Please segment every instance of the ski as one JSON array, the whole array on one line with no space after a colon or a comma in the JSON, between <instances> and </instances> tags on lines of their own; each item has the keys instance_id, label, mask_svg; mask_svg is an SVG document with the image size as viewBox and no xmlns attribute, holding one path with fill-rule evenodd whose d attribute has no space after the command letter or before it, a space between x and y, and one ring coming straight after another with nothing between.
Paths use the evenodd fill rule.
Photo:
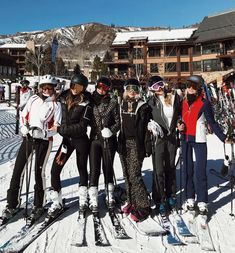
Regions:
<instances>
[{"instance_id":1,"label":"ski","mask_svg":"<svg viewBox=\"0 0 235 253\"><path fill-rule=\"evenodd\" d=\"M125 230L121 224L121 223L118 217L115 212L114 208L109 208L108 213L109 213L109 217L110 217L114 232L114 235L115 239L128 239L130 238L127 234Z\"/></svg>"},{"instance_id":2,"label":"ski","mask_svg":"<svg viewBox=\"0 0 235 253\"><path fill-rule=\"evenodd\" d=\"M159 215L158 216L158 217L162 226L167 232L166 237L167 235L167 240L168 244L173 245L185 245L179 238L176 233L175 230L174 226L171 223L167 216L163 214Z\"/></svg>"},{"instance_id":3,"label":"ski","mask_svg":"<svg viewBox=\"0 0 235 253\"><path fill-rule=\"evenodd\" d=\"M186 243L198 243L198 240L196 235L192 233L189 228L184 221L182 217L177 211L173 211L169 216L169 219L172 224L176 229L177 232L179 236L183 236L182 237Z\"/></svg>"},{"instance_id":4,"label":"ski","mask_svg":"<svg viewBox=\"0 0 235 253\"><path fill-rule=\"evenodd\" d=\"M102 225L100 219L99 213L98 211L96 212L92 212L93 221L94 227L95 243L96 246L108 246L110 245L107 239Z\"/></svg>"},{"instance_id":5,"label":"ski","mask_svg":"<svg viewBox=\"0 0 235 253\"><path fill-rule=\"evenodd\" d=\"M196 218L197 229L197 233L201 247L202 250L209 251L215 251L215 250L212 239L210 233L209 227L207 222L206 221L207 217L205 215L201 215L199 214Z\"/></svg>"},{"instance_id":6,"label":"ski","mask_svg":"<svg viewBox=\"0 0 235 253\"><path fill-rule=\"evenodd\" d=\"M194 236L190 231L184 221L182 217L177 211L174 211L170 213L169 218L169 219L174 226L176 227L178 234L185 237L189 237Z\"/></svg>"},{"instance_id":7,"label":"ski","mask_svg":"<svg viewBox=\"0 0 235 253\"><path fill-rule=\"evenodd\" d=\"M86 246L86 240L85 236L86 230L86 226L88 211L86 208L85 210L81 210L79 211L79 215L77 220L77 224L76 224L74 232L73 232L71 245L73 246L80 247Z\"/></svg>"},{"instance_id":8,"label":"ski","mask_svg":"<svg viewBox=\"0 0 235 253\"><path fill-rule=\"evenodd\" d=\"M38 219L37 222L36 222L29 227L27 224L22 228L21 227L20 231L11 238L0 247L0 252L22 252L33 242L45 231L53 224L57 221L60 216L69 209L69 206L65 206L58 215L50 219L46 219L43 221L42 220L43 219ZM41 221L43 222L38 223ZM45 218L45 216L40 217L44 217Z\"/></svg>"},{"instance_id":9,"label":"ski","mask_svg":"<svg viewBox=\"0 0 235 253\"><path fill-rule=\"evenodd\" d=\"M150 216L146 219L142 221L138 222L133 221L130 216L129 214L126 218L127 218L129 222L136 231L138 231L139 234L147 236L156 236L163 235L167 234L167 231L156 221Z\"/></svg>"}]
</instances>

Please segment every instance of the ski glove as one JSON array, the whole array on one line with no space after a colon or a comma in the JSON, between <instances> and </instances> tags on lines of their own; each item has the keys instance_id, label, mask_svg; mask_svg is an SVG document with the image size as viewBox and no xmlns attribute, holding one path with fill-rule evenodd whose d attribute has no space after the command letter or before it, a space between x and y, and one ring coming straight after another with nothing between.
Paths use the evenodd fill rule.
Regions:
<instances>
[{"instance_id":1,"label":"ski glove","mask_svg":"<svg viewBox=\"0 0 235 253\"><path fill-rule=\"evenodd\" d=\"M162 130L159 124L153 120L151 118L150 122L149 122L147 127L149 131L151 131L154 136L160 136L162 138L164 135Z\"/></svg>"},{"instance_id":2,"label":"ski glove","mask_svg":"<svg viewBox=\"0 0 235 253\"><path fill-rule=\"evenodd\" d=\"M47 134L47 133L46 131L39 128L35 128L37 129L33 129L29 131L29 133L33 138L40 139L46 138Z\"/></svg>"},{"instance_id":3,"label":"ski glove","mask_svg":"<svg viewBox=\"0 0 235 253\"><path fill-rule=\"evenodd\" d=\"M105 128L102 129L101 133L103 138L110 138L112 135L112 133L110 129L105 127Z\"/></svg>"},{"instance_id":4,"label":"ski glove","mask_svg":"<svg viewBox=\"0 0 235 253\"><path fill-rule=\"evenodd\" d=\"M23 136L25 137L29 132L29 127L27 125L23 125L20 130Z\"/></svg>"}]
</instances>

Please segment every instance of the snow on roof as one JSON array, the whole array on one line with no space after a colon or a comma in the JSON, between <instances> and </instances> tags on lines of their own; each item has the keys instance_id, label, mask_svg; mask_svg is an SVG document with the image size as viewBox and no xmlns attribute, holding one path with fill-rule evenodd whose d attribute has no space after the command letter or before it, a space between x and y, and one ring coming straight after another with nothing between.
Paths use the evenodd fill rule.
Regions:
<instances>
[{"instance_id":1,"label":"snow on roof","mask_svg":"<svg viewBox=\"0 0 235 253\"><path fill-rule=\"evenodd\" d=\"M113 42L113 45L118 45L125 44L130 40L134 40L131 38L136 38L145 40L147 38L149 43L157 42L176 41L183 41L189 38L192 34L197 28L188 28L186 29L182 29L162 30L145 31L129 32L121 32L116 34L116 37Z\"/></svg>"},{"instance_id":2,"label":"snow on roof","mask_svg":"<svg viewBox=\"0 0 235 253\"><path fill-rule=\"evenodd\" d=\"M0 48L26 48L26 44L24 42L24 44L10 43L5 43L7 44L0 45Z\"/></svg>"}]
</instances>

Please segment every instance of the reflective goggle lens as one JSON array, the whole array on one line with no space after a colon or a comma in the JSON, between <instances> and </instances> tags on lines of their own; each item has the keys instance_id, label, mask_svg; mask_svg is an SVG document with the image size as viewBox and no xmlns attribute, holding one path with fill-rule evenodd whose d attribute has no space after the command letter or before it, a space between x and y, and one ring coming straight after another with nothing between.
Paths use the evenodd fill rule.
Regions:
<instances>
[{"instance_id":1,"label":"reflective goggle lens","mask_svg":"<svg viewBox=\"0 0 235 253\"><path fill-rule=\"evenodd\" d=\"M148 89L155 91L159 91L159 90L164 88L165 85L163 81L159 81L155 83Z\"/></svg>"},{"instance_id":2,"label":"reflective goggle lens","mask_svg":"<svg viewBox=\"0 0 235 253\"><path fill-rule=\"evenodd\" d=\"M100 82L100 83L97 84L97 89L101 89L105 91L108 91L109 90L109 86L105 84Z\"/></svg>"},{"instance_id":3,"label":"reflective goggle lens","mask_svg":"<svg viewBox=\"0 0 235 253\"><path fill-rule=\"evenodd\" d=\"M126 87L126 91L134 91L135 93L139 93L140 91L139 86L135 85L127 85Z\"/></svg>"}]
</instances>

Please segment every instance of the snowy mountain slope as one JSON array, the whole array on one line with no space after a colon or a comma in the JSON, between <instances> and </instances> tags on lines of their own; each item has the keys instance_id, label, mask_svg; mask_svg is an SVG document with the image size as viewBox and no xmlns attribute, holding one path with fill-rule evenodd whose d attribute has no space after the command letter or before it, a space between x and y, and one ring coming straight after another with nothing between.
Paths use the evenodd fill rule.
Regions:
<instances>
[{"instance_id":1,"label":"snowy mountain slope","mask_svg":"<svg viewBox=\"0 0 235 253\"><path fill-rule=\"evenodd\" d=\"M107 247L98 247L94 245L94 235L92 221L92 217L88 216L87 227L87 247L78 248L71 245L71 239L78 215L77 210L78 205L72 208L57 222L53 225L34 242L25 252L44 252L48 253L59 252L64 252L68 253L77 252L110 252L119 253L150 252L187 253L206 252L201 250L199 244L190 244L186 246L169 246L166 241L166 237L149 237L140 235L130 226L125 227L127 233L133 239L123 240L114 240L112 233L112 229L108 215L104 207L101 211L101 218L106 234L111 246ZM209 222L215 248L217 253L230 253L234 252L235 246L234 236L235 232L235 218L230 216L230 189L216 187L218 183L228 184L212 175L208 174L209 199L210 203L210 215L212 216ZM63 186L62 192L64 197L69 201L73 201L77 200L79 175L75 163L75 155L73 154L64 168L61 175ZM209 149L208 156L208 169L213 168L219 171L222 164L223 154L223 145L214 135L208 135L208 145ZM6 161L0 165L0 212L6 204L6 195L9 185L15 157L14 155L10 161ZM143 177L149 191L151 191L151 177L152 169L151 158L144 160L143 171ZM60 143L61 137L56 135L52 152L48 162L47 171L47 185L50 186L50 168L56 151ZM123 184L123 180L121 167L118 155L116 155L115 162L115 173L119 184ZM13 233L9 226L4 232L4 236L0 231L0 245L6 239L11 237ZM100 176L100 190L104 190L103 175ZM33 195L33 177L29 194ZM21 221L12 224L11 227L18 227ZM230 146L226 145L228 154L230 154ZM19 144L19 139L15 144L16 148ZM176 172L179 179L179 167ZM11 113L15 113L12 109Z\"/></svg>"}]
</instances>

